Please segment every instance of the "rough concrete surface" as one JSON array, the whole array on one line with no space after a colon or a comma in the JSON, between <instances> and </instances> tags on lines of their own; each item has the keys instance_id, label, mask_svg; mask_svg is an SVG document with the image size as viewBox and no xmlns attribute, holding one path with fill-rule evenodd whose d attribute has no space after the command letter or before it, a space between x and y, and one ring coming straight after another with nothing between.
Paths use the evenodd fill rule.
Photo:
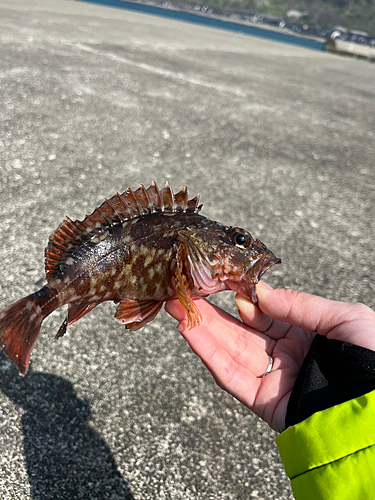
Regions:
<instances>
[{"instance_id":1,"label":"rough concrete surface","mask_svg":"<svg viewBox=\"0 0 375 500\"><path fill-rule=\"evenodd\" d=\"M1 69L0 216L0 309L41 287L44 281L44 249L49 235L66 215L81 219L114 192L155 180L162 186L167 177L176 191L186 183L192 195L200 191L204 215L224 223L246 227L282 258L283 264L267 272L266 279L272 286L288 286L338 300L359 300L375 307L374 246L374 142L375 93L373 64L313 51L126 11L60 0L0 0ZM113 319L114 304L104 304L72 326L62 340L52 341L66 311L59 310L46 319L32 356L32 368L23 380L2 353L0 357L0 495L2 499L206 499L291 499L291 492L274 442L275 432L227 394L221 391L175 329L176 322L163 311L149 326L130 334ZM213 301L234 314L233 293L218 294Z\"/></svg>"}]
</instances>

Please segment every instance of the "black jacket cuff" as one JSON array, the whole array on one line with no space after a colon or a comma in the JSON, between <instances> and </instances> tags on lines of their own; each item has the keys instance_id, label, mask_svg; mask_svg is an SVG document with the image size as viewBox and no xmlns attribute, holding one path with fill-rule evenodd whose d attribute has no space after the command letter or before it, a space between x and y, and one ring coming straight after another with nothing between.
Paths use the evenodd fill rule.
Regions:
<instances>
[{"instance_id":1,"label":"black jacket cuff","mask_svg":"<svg viewBox=\"0 0 375 500\"><path fill-rule=\"evenodd\" d=\"M303 363L294 385L288 405L286 419L286 428L306 419L314 413L344 402L375 390L375 351L348 343L329 339L320 335L316 335Z\"/></svg>"}]
</instances>

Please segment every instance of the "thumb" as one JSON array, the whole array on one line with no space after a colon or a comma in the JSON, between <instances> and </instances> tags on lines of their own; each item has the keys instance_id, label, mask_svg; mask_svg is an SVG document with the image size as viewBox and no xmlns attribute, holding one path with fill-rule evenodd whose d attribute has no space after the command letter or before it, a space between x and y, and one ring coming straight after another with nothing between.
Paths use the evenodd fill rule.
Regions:
<instances>
[{"instance_id":1,"label":"thumb","mask_svg":"<svg viewBox=\"0 0 375 500\"><path fill-rule=\"evenodd\" d=\"M299 327L311 332L315 332L329 337L363 346L375 350L375 313L365 305L357 303L347 303L334 301L291 289L268 289L258 286L257 291L258 305L265 314L271 317Z\"/></svg>"}]
</instances>

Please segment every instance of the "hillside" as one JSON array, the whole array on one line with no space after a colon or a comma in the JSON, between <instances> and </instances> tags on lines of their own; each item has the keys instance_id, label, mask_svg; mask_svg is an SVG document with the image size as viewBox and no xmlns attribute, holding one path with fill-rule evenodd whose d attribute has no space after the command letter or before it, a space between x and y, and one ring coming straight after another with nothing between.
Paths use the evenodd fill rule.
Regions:
<instances>
[{"instance_id":1,"label":"hillside","mask_svg":"<svg viewBox=\"0 0 375 500\"><path fill-rule=\"evenodd\" d=\"M246 9L255 12L265 14L270 14L281 17L285 17L287 12L291 10L298 11L305 14L297 21L312 26L321 30L339 25L348 29L352 29L366 31L371 34L375 34L375 0L209 0L208 4L214 6L235 9Z\"/></svg>"}]
</instances>

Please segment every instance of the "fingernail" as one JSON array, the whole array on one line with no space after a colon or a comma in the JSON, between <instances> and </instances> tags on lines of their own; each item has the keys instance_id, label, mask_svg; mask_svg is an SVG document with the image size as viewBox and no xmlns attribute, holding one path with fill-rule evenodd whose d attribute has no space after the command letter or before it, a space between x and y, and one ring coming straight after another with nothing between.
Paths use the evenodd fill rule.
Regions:
<instances>
[{"instance_id":1,"label":"fingernail","mask_svg":"<svg viewBox=\"0 0 375 500\"><path fill-rule=\"evenodd\" d=\"M241 295L242 294L237 293L235 297L235 302L238 308L238 304L252 304L252 301L248 299Z\"/></svg>"},{"instance_id":2,"label":"fingernail","mask_svg":"<svg viewBox=\"0 0 375 500\"><path fill-rule=\"evenodd\" d=\"M266 289L274 289L271 286L266 283L262 281L261 280L258 284L259 287Z\"/></svg>"},{"instance_id":3,"label":"fingernail","mask_svg":"<svg viewBox=\"0 0 375 500\"><path fill-rule=\"evenodd\" d=\"M187 324L186 320L184 320L180 322L177 326L178 327L176 327L179 332L179 333L183 334L186 329L186 322Z\"/></svg>"},{"instance_id":4,"label":"fingernail","mask_svg":"<svg viewBox=\"0 0 375 500\"><path fill-rule=\"evenodd\" d=\"M268 286L258 286L261 284L259 284L256 289L256 294L259 302L259 300L261 301L269 292L269 291L273 289L267 285Z\"/></svg>"}]
</instances>

